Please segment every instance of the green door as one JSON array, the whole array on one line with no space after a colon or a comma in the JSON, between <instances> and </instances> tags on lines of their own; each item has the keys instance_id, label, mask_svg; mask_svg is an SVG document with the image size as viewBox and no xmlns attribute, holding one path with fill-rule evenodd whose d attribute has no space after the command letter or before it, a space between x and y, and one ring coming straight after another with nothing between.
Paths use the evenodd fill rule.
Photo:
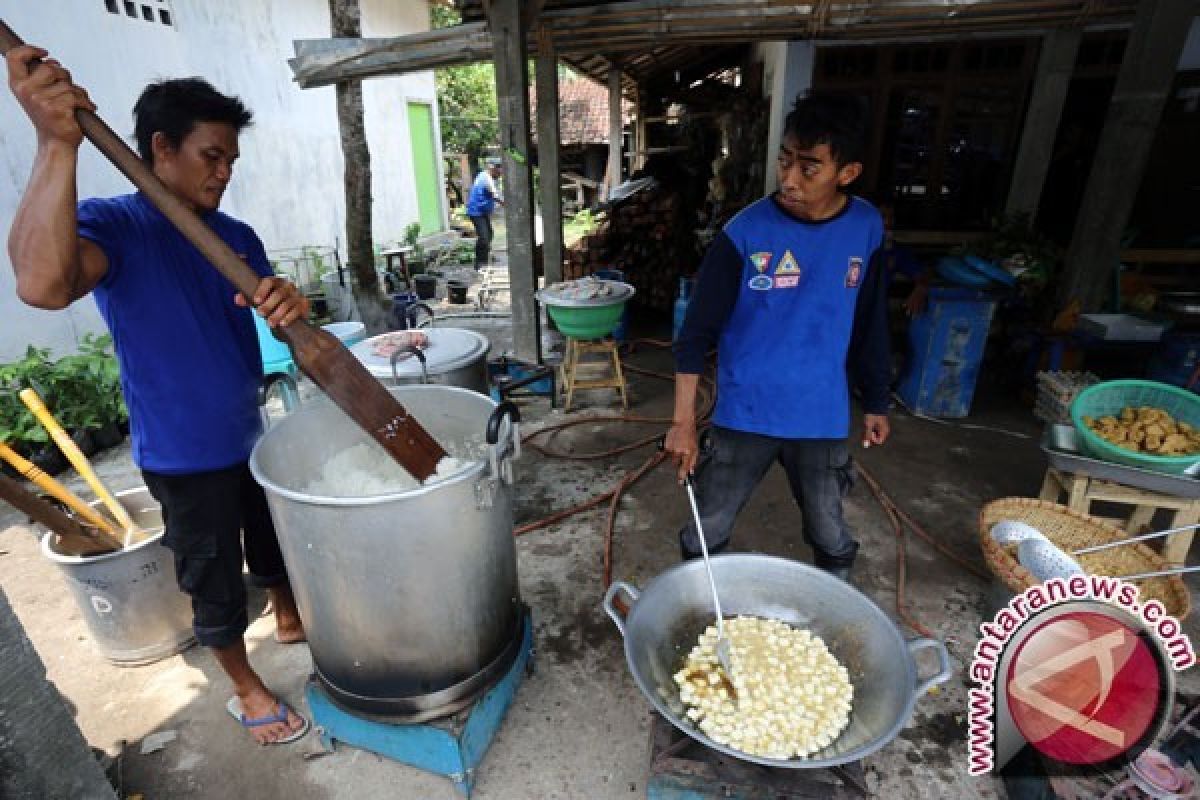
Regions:
<instances>
[{"instance_id":1,"label":"green door","mask_svg":"<svg viewBox=\"0 0 1200 800\"><path fill-rule=\"evenodd\" d=\"M435 150L432 113L430 103L409 102L407 108L412 150L412 158L418 202L419 219L423 235L442 230L441 195L437 169L437 154Z\"/></svg>"}]
</instances>

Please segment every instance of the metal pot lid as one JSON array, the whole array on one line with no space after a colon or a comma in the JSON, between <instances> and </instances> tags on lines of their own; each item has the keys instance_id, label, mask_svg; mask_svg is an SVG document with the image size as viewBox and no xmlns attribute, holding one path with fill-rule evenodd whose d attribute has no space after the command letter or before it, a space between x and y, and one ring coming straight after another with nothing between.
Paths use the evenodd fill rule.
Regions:
<instances>
[{"instance_id":1,"label":"metal pot lid","mask_svg":"<svg viewBox=\"0 0 1200 800\"><path fill-rule=\"evenodd\" d=\"M626 302L636 293L633 286L625 282L601 279L586 278L559 284L554 284L538 291L535 295L544 305L573 308L599 308ZM601 296L577 296L571 287L584 281L590 281L595 284L602 284L610 292Z\"/></svg>"},{"instance_id":2,"label":"metal pot lid","mask_svg":"<svg viewBox=\"0 0 1200 800\"><path fill-rule=\"evenodd\" d=\"M454 328L428 328L421 331L428 336L428 345L423 349L429 375L447 373L486 357L491 345L486 337L474 331ZM389 358L375 354L374 349L377 341L389 335L385 333L367 339L354 345L350 350L374 377L385 379L392 378L392 368ZM396 374L401 377L420 378L422 374L421 363L414 357L409 355L396 362Z\"/></svg>"}]
</instances>

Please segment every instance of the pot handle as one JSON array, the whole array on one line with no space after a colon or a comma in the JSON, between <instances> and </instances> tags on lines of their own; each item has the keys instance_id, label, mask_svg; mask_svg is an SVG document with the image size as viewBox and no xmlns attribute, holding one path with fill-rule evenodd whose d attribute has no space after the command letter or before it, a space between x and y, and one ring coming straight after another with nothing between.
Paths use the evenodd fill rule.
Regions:
<instances>
[{"instance_id":1,"label":"pot handle","mask_svg":"<svg viewBox=\"0 0 1200 800\"><path fill-rule=\"evenodd\" d=\"M271 428L271 420L266 408L269 397L273 389L278 386L285 411L291 413L301 403L295 379L287 373L272 373L264 377L257 390L257 403L259 407L264 430Z\"/></svg>"},{"instance_id":2,"label":"pot handle","mask_svg":"<svg viewBox=\"0 0 1200 800\"><path fill-rule=\"evenodd\" d=\"M914 666L914 673L919 673L919 669L916 663L916 653L921 650L931 648L935 650L939 661L939 671L929 678L917 684L914 695L918 698L935 686L948 681L952 676L952 668L948 651L941 642L930 638L919 638L907 642L907 647Z\"/></svg>"},{"instance_id":3,"label":"pot handle","mask_svg":"<svg viewBox=\"0 0 1200 800\"><path fill-rule=\"evenodd\" d=\"M498 444L501 420L506 416L510 417L514 425L520 422L520 412L516 405L510 401L504 401L497 406L489 417L486 427L486 442L490 445Z\"/></svg>"},{"instance_id":4,"label":"pot handle","mask_svg":"<svg viewBox=\"0 0 1200 800\"><path fill-rule=\"evenodd\" d=\"M614 581L607 590L603 602L603 607L618 628L618 629L624 639L626 631L625 619L629 609L636 604L640 595L639 591L633 586L622 581ZM629 597L628 601L620 601L617 596L623 593Z\"/></svg>"},{"instance_id":5,"label":"pot handle","mask_svg":"<svg viewBox=\"0 0 1200 800\"><path fill-rule=\"evenodd\" d=\"M508 400L499 404L490 415L486 425L485 439L490 448L490 463L493 476L510 484L513 484L512 462L520 457L520 437L519 432L520 412L516 405ZM499 445L501 424L505 417L509 417L508 440L503 446Z\"/></svg>"},{"instance_id":6,"label":"pot handle","mask_svg":"<svg viewBox=\"0 0 1200 800\"><path fill-rule=\"evenodd\" d=\"M395 385L400 385L400 381L397 368L397 362L403 357L410 354L416 357L421 366L422 375L422 379L421 383L426 385L430 383L429 375L427 369L427 360L425 355L417 345L410 345L407 347L393 352L389 360L391 368L393 380Z\"/></svg>"}]
</instances>

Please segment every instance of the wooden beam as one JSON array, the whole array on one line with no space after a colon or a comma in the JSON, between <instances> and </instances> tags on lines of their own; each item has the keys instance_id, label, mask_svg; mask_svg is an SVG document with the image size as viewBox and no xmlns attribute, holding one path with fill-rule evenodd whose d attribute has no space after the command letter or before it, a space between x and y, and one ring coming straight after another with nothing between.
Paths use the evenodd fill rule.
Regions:
<instances>
[{"instance_id":1,"label":"wooden beam","mask_svg":"<svg viewBox=\"0 0 1200 800\"><path fill-rule=\"evenodd\" d=\"M558 57L601 52L627 54L673 46L702 47L787 39L808 39L814 35L813 7L827 15L819 21L820 37L828 41L923 37L1018 29L1033 33L1064 25L1127 22L1137 5L1136 0L1112 0L1102 5L1085 4L1083 13L1079 0L972 0L968 2L922 2L789 4L766 0L681 0L667 4L659 0L630 0L542 10L538 18L549 29ZM300 86L307 87L489 60L495 48L485 22L470 22L458 26L389 39L353 40L304 40L296 43L297 56L289 62ZM525 46L537 46L533 27L525 28ZM627 63L623 72L638 78L638 67ZM625 80L626 94L635 94L636 80ZM606 72L585 71L602 80Z\"/></svg>"},{"instance_id":2,"label":"wooden beam","mask_svg":"<svg viewBox=\"0 0 1200 800\"><path fill-rule=\"evenodd\" d=\"M549 33L543 28L539 33L539 44L535 66L536 82L539 178L543 227L543 264L545 283L550 284L562 281L563 247L563 227L561 193L562 178L560 160L558 62Z\"/></svg>"},{"instance_id":3,"label":"wooden beam","mask_svg":"<svg viewBox=\"0 0 1200 800\"><path fill-rule=\"evenodd\" d=\"M1053 153L1053 147L1082 36L1082 30L1078 28L1058 28L1046 35L1043 39L1031 98L1026 113L1006 206L1007 214L1025 214L1031 219L1036 216L1046 176Z\"/></svg>"},{"instance_id":4,"label":"wooden beam","mask_svg":"<svg viewBox=\"0 0 1200 800\"><path fill-rule=\"evenodd\" d=\"M1085 312L1099 309L1113 285L1112 277L1118 263L1120 242L1126 227L1160 119L1193 18L1192 5L1174 0L1142 0L1125 52L1092 165L1067 256L1061 299L1064 304L1077 299Z\"/></svg>"},{"instance_id":5,"label":"wooden beam","mask_svg":"<svg viewBox=\"0 0 1200 800\"><path fill-rule=\"evenodd\" d=\"M521 0L493 0L490 7L489 25L493 38L495 74L502 157L505 174L505 213L514 345L518 358L533 363L540 363L539 314L534 295L536 284L534 269L534 213L530 153L527 59L526 38L521 27Z\"/></svg>"},{"instance_id":6,"label":"wooden beam","mask_svg":"<svg viewBox=\"0 0 1200 800\"><path fill-rule=\"evenodd\" d=\"M607 194L610 198L613 191L622 181L622 134L623 130L622 109L622 78L620 66L610 59L609 78L609 140Z\"/></svg>"}]
</instances>

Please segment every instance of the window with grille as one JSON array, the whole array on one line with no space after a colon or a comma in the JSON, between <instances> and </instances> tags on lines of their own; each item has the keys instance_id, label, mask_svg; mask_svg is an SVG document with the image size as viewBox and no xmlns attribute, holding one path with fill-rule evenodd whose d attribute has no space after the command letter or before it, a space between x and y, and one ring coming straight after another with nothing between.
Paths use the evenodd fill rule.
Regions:
<instances>
[{"instance_id":1,"label":"window with grille","mask_svg":"<svg viewBox=\"0 0 1200 800\"><path fill-rule=\"evenodd\" d=\"M173 26L173 18L169 0L103 0L106 10L110 13L141 21L168 26Z\"/></svg>"}]
</instances>

